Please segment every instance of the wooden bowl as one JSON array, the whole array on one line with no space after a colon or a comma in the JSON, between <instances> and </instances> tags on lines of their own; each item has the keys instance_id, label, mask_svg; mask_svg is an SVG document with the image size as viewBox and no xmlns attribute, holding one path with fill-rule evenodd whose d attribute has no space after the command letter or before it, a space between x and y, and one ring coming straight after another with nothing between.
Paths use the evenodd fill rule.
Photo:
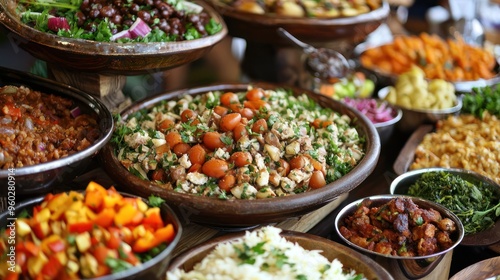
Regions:
<instances>
[{"instance_id":1,"label":"wooden bowl","mask_svg":"<svg viewBox=\"0 0 500 280\"><path fill-rule=\"evenodd\" d=\"M280 26L299 39L309 43L323 43L346 38L353 39L357 42L365 39L365 37L379 27L381 23L385 22L390 12L389 4L384 0L381 7L368 13L350 17L326 18L313 18L280 16L268 14L256 14L240 11L218 0L211 0L212 4L223 17L228 27L229 34L234 37L239 37L254 42L277 45L290 45L290 42L278 35L277 30Z\"/></svg>"},{"instance_id":2,"label":"wooden bowl","mask_svg":"<svg viewBox=\"0 0 500 280\"><path fill-rule=\"evenodd\" d=\"M296 243L307 250L321 250L323 255L329 260L338 259L343 265L343 267L354 270L358 273L362 273L366 279L375 279L384 280L393 278L386 270L370 258L345 246L330 240L310 234L284 230L280 234L287 240ZM245 236L243 232L224 235L205 242L183 252L172 260L168 269L170 271L177 268L189 271L207 255L219 244L225 242L230 242L236 239Z\"/></svg>"},{"instance_id":3,"label":"wooden bowl","mask_svg":"<svg viewBox=\"0 0 500 280\"><path fill-rule=\"evenodd\" d=\"M172 190L167 190L132 174L118 161L111 143L105 146L101 155L102 165L109 176L130 192L146 197L153 194L164 198L168 204L176 208L187 222L193 222L222 228L244 227L283 221L291 217L296 217L320 208L333 200L342 194L349 192L363 182L375 168L380 152L380 141L376 129L366 116L348 106L325 96L318 95L312 92L296 88L290 88L295 94L304 93L318 102L321 106L330 108L337 112L350 116L360 135L366 139L365 148L366 153L364 157L353 170L335 181L321 188L294 195L265 199L246 200L244 199L226 200L180 193ZM135 104L121 112L122 119L126 120L128 116L142 109L150 108L160 102L173 99L186 94L193 95L205 93L211 91L227 91L238 92L247 90L249 84L221 84L190 89L180 90L151 97ZM265 83L256 83L251 86L267 89L274 89L281 86Z\"/></svg>"},{"instance_id":4,"label":"wooden bowl","mask_svg":"<svg viewBox=\"0 0 500 280\"><path fill-rule=\"evenodd\" d=\"M492 280L496 279L500 274L500 256L484 260L469 266L463 269L451 277L450 280L473 279L479 279Z\"/></svg>"},{"instance_id":5,"label":"wooden bowl","mask_svg":"<svg viewBox=\"0 0 500 280\"><path fill-rule=\"evenodd\" d=\"M222 30L216 34L199 39L175 42L127 43L100 42L88 40L67 38L39 31L24 24L20 20L20 16L15 12L17 0L0 0L0 22L12 33L8 36L10 41L28 52L35 57L42 60L70 70L105 74L128 75L135 75L161 71L189 63L200 58L205 54L227 34L227 28L222 18L213 8L202 1L195 2L202 6L213 19L222 25Z\"/></svg>"}]
</instances>

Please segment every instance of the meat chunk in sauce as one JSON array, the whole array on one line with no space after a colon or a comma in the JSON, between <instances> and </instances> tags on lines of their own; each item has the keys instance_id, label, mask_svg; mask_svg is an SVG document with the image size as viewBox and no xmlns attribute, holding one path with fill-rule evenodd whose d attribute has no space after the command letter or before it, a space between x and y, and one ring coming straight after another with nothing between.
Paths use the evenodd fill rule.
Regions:
<instances>
[{"instance_id":1,"label":"meat chunk in sauce","mask_svg":"<svg viewBox=\"0 0 500 280\"><path fill-rule=\"evenodd\" d=\"M439 211L432 209L425 209L421 208L410 199L398 197L390 200L382 205L374 206L369 198L363 201L353 214L344 218L344 224L340 226L339 231L342 236L355 244L364 248L381 254L399 256L424 256L433 254L449 248L454 244L452 236L458 230L455 224L450 218L443 218Z\"/></svg>"}]
</instances>

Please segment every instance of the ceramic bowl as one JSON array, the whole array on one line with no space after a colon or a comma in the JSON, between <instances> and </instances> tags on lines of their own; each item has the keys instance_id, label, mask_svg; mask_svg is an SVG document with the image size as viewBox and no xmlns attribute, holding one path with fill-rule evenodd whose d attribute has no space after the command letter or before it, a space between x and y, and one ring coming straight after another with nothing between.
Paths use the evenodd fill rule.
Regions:
<instances>
[{"instance_id":1,"label":"ceramic bowl","mask_svg":"<svg viewBox=\"0 0 500 280\"><path fill-rule=\"evenodd\" d=\"M437 167L433 168L427 168L414 170L406 172L394 179L390 186L390 194L400 194L404 195L408 193L408 189L412 185L424 174L431 172L441 172L441 171L460 176L460 177L469 182L476 184L482 183L486 187L491 188L500 195L500 186L490 179L482 175L472 171L463 169L446 168ZM484 231L473 234L466 234L460 244L470 246L486 246L494 244L500 241L500 219L497 218L495 225L491 228Z\"/></svg>"},{"instance_id":2,"label":"ceramic bowl","mask_svg":"<svg viewBox=\"0 0 500 280\"><path fill-rule=\"evenodd\" d=\"M393 278L387 271L374 261L368 257L345 246L325 238L305 233L283 230L280 235L290 242L296 243L307 250L320 250L325 257L329 260L337 259L342 263L344 268L353 269L358 273L362 273L366 279L373 279L388 280ZM172 260L168 269L170 271L177 268L185 271L189 271L193 269L194 265L202 261L204 257L212 251L218 244L223 243L230 242L245 235L242 232L225 235L209 240L192 248L188 249L181 253Z\"/></svg>"},{"instance_id":3,"label":"ceramic bowl","mask_svg":"<svg viewBox=\"0 0 500 280\"><path fill-rule=\"evenodd\" d=\"M92 280L107 280L152 279L164 279L169 264L173 256L173 251L181 239L183 228L178 218L174 212L166 203L162 203L159 207L163 222L172 224L175 230L176 234L175 238L156 256L142 264L120 272L96 278L92 278ZM38 205L43 201L45 196L40 196L28 199L21 202L17 203L15 209L16 213L20 213L24 210L31 214L34 207ZM0 224L1 228L5 229L12 218L8 211L5 211L0 214ZM121 192L122 197L137 198L137 196ZM148 203L147 199L141 199L146 203Z\"/></svg>"},{"instance_id":4,"label":"ceramic bowl","mask_svg":"<svg viewBox=\"0 0 500 280\"><path fill-rule=\"evenodd\" d=\"M335 181L321 188L294 195L265 199L248 200L244 199L226 200L180 193L172 190L168 190L136 176L132 174L118 161L112 144L106 145L101 155L102 165L109 176L131 192L147 197L151 194L155 194L165 199L172 206L178 210L187 221L218 227L245 227L282 221L292 217L296 217L317 209L333 200L342 194L349 192L366 179L375 167L380 153L380 142L375 128L365 116L342 103L327 97L318 95L312 92L296 88L289 88L295 93L305 93L324 107L330 108L337 112L351 117L361 136L366 139L365 147L366 153L364 157L353 170ZM150 108L162 101L173 100L182 95L193 95L205 93L212 91L226 91L239 92L248 90L249 84L219 84L170 92L151 97L135 104L121 112L122 119L126 120L128 116L142 109ZM276 89L282 86L265 83L256 83L251 86L267 89Z\"/></svg>"},{"instance_id":5,"label":"ceramic bowl","mask_svg":"<svg viewBox=\"0 0 500 280\"><path fill-rule=\"evenodd\" d=\"M173 68L191 62L200 58L205 54L227 34L227 28L221 16L211 7L202 1L195 2L206 10L210 17L222 25L222 30L216 34L199 39L174 42L128 43L99 42L90 40L67 38L39 31L27 26L20 21L20 17L15 11L17 2L13 0L0 0L0 21L10 33L8 36L11 42L25 50L37 58L65 69L81 72L122 75L132 75L147 74Z\"/></svg>"},{"instance_id":6,"label":"ceramic bowl","mask_svg":"<svg viewBox=\"0 0 500 280\"><path fill-rule=\"evenodd\" d=\"M75 88L65 85L27 73L4 68L0 68L0 86L9 85L19 86L23 85L43 93L49 93L73 100L83 113L91 114L97 117L101 136L88 148L63 158L40 164L18 168L15 169L15 192L18 197L47 193L57 185L72 179L76 176L81 175L87 168L94 157L107 142L111 138L114 125L112 114L101 101ZM9 182L8 178L9 174L9 170L0 170L0 184L7 186ZM2 188L0 195L7 198L7 188Z\"/></svg>"},{"instance_id":7,"label":"ceramic bowl","mask_svg":"<svg viewBox=\"0 0 500 280\"><path fill-rule=\"evenodd\" d=\"M377 195L359 199L350 203L342 208L335 219L335 229L340 238L352 248L372 256L380 263L397 279L419 279L427 276L436 274L443 275L440 271L434 271L437 267L441 265L442 260L451 261L451 256L453 248L460 244L464 235L464 229L462 224L458 217L445 207L433 202L419 198L401 195ZM397 197L401 197L410 198L415 204L424 209L433 209L438 211L442 217L450 218L455 224L457 229L450 237L454 243L449 248L436 253L424 256L405 257L382 254L362 247L350 241L341 234L340 228L345 224L345 220L356 211L363 200L368 199L372 201L371 207L382 205ZM448 278L447 272L445 274L444 278ZM440 278L428 278L431 279L442 279Z\"/></svg>"},{"instance_id":8,"label":"ceramic bowl","mask_svg":"<svg viewBox=\"0 0 500 280\"><path fill-rule=\"evenodd\" d=\"M351 39L357 42L362 41L369 34L379 27L388 17L390 10L388 3L383 0L383 5L379 8L370 12L351 17L327 18L315 18L278 16L269 14L256 14L239 11L232 7L218 0L211 0L212 4L223 17L228 27L228 31L231 36L243 38L248 41L275 45L292 46L289 41L278 35L277 28L282 27L300 40L310 43L324 43L342 39Z\"/></svg>"},{"instance_id":9,"label":"ceramic bowl","mask_svg":"<svg viewBox=\"0 0 500 280\"><path fill-rule=\"evenodd\" d=\"M462 107L462 99L459 97L457 97L455 105L453 107L444 109L411 109L395 105L397 107L401 109L403 114L399 123L398 121L397 127L400 131L405 132L412 132L417 129L420 125L427 124L434 124L438 121L447 118L452 115L458 115ZM389 87L385 87L380 89L378 93L379 98L384 99L387 95L389 91Z\"/></svg>"}]
</instances>

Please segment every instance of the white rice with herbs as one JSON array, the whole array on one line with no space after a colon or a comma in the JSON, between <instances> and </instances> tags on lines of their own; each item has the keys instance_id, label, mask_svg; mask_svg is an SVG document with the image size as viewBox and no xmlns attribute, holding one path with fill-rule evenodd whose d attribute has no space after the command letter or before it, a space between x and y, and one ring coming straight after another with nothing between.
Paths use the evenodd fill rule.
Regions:
<instances>
[{"instance_id":1,"label":"white rice with herbs","mask_svg":"<svg viewBox=\"0 0 500 280\"><path fill-rule=\"evenodd\" d=\"M236 279L240 280L261 279L277 280L284 279L312 280L317 279L366 279L352 271L346 274L341 262L336 259L330 261L322 255L320 250L306 250L296 243L290 242L280 235L282 229L271 226L267 226L258 230L246 232L244 237L220 244L189 272L178 269L167 272L167 280L223 280Z\"/></svg>"}]
</instances>

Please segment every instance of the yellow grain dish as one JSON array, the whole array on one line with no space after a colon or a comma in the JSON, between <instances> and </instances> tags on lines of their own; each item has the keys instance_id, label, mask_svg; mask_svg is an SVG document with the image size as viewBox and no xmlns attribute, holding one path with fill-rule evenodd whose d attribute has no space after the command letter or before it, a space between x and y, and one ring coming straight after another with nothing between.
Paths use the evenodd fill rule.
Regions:
<instances>
[{"instance_id":1,"label":"yellow grain dish","mask_svg":"<svg viewBox=\"0 0 500 280\"><path fill-rule=\"evenodd\" d=\"M417 169L433 167L460 168L474 171L500 183L500 121L497 117L485 112L483 121L471 115L465 115L453 116L438 122L435 132L427 134L416 149L414 162L411 164L410 169Z\"/></svg>"},{"instance_id":2,"label":"yellow grain dish","mask_svg":"<svg viewBox=\"0 0 500 280\"><path fill-rule=\"evenodd\" d=\"M495 76L494 68L496 63L494 55L485 49L466 44L462 39L455 40L449 39L445 40L435 35L430 35L425 32L419 35L403 36L396 37L392 43L369 49L362 54L360 58L361 64L366 68L386 74L393 75L398 75L410 70L414 64L424 70L426 79L444 79L451 82L466 81L472 81L480 79L490 79Z\"/></svg>"}]
</instances>

